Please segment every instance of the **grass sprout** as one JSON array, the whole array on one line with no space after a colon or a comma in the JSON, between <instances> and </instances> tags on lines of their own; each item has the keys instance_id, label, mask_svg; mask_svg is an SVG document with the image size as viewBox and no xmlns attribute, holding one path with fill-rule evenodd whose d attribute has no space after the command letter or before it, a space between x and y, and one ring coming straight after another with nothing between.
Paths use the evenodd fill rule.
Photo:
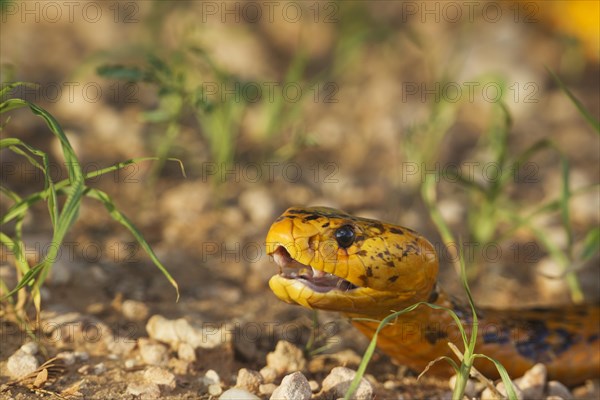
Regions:
<instances>
[{"instance_id":1,"label":"grass sprout","mask_svg":"<svg viewBox=\"0 0 600 400\"><path fill-rule=\"evenodd\" d=\"M41 298L40 291L57 257L65 237L78 218L80 206L84 198L91 198L103 204L113 219L129 230L154 263L175 289L179 299L178 285L158 258L135 225L120 211L108 194L100 190L86 185L86 180L123 168L131 164L149 160L158 160L154 157L136 158L98 170L84 173L76 154L59 123L49 112L35 104L19 98L6 98L11 89L28 83L16 82L5 86L1 92L0 114L21 108L28 108L35 115L43 119L54 136L59 140L69 178L56 182L52 180L48 154L16 138L0 138L0 150L7 150L25 158L31 165L40 170L44 178L44 188L23 198L16 192L4 186L0 186L0 193L13 202L0 217L0 226L14 222L14 232L12 236L4 232L0 232L0 244L13 254L18 280L17 285L11 290L4 281L0 280L0 301L10 306L2 314L10 314L20 321L26 321L26 306L29 300L33 301L38 317L41 309ZM25 256L23 236L23 222L31 207L40 202L46 204L52 228L52 236L48 251L42 259L33 266Z\"/></svg>"}]
</instances>

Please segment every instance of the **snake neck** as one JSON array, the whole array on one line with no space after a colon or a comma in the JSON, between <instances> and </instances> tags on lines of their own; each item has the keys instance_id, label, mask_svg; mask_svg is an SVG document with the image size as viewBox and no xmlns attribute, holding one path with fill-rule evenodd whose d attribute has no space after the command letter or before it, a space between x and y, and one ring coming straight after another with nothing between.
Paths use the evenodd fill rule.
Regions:
<instances>
[{"instance_id":1,"label":"snake neck","mask_svg":"<svg viewBox=\"0 0 600 400\"><path fill-rule=\"evenodd\" d=\"M380 330L377 340L377 346L395 360L420 372L438 355L447 355L449 351L448 342L453 342L462 348L460 331L450 313L444 309L435 309L423 304L413 310L399 315L386 326ZM372 315L345 313L355 327L368 337L372 338L379 326L381 321L393 312L400 311L422 301L452 310L459 318L464 325L468 325L472 319L472 312L470 308L462 307L459 302L439 289L436 285L428 298L416 298L399 302L395 308L387 313ZM444 363L437 363L432 368L432 372L439 375L450 375L453 371Z\"/></svg>"},{"instance_id":2,"label":"snake neck","mask_svg":"<svg viewBox=\"0 0 600 400\"><path fill-rule=\"evenodd\" d=\"M462 322L469 324L472 319L472 311L469 307L464 305L454 297L447 295L436 283L427 296L399 297L398 302L387 310L383 311L364 313L345 313L344 315L352 319L359 318L367 318L380 321L387 317L391 314L403 310L420 302L425 302L451 310L455 313ZM437 309L429 307L425 305L421 305L415 310L399 315L397 320L411 320L418 316L419 321L426 322L432 318L436 322L442 322L455 323L449 312L443 309Z\"/></svg>"}]
</instances>

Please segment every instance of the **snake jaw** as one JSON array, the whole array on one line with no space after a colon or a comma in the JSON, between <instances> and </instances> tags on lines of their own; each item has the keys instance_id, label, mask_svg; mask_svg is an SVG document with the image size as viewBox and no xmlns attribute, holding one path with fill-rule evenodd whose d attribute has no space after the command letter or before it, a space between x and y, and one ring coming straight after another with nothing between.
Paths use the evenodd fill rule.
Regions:
<instances>
[{"instance_id":1,"label":"snake jaw","mask_svg":"<svg viewBox=\"0 0 600 400\"><path fill-rule=\"evenodd\" d=\"M274 261L279 267L280 271L279 275L286 279L301 281L312 290L319 293L326 293L335 290L346 292L359 288L354 284L333 274L322 271L309 265L303 264L292 258L285 246L279 245L272 254Z\"/></svg>"}]
</instances>

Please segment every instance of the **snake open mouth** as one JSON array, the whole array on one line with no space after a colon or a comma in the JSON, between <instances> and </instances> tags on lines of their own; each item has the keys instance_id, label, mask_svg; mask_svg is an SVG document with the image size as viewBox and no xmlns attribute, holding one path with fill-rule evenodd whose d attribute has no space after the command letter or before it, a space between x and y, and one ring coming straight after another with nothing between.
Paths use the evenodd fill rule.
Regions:
<instances>
[{"instance_id":1,"label":"snake open mouth","mask_svg":"<svg viewBox=\"0 0 600 400\"><path fill-rule=\"evenodd\" d=\"M279 275L287 279L293 279L301 281L313 291L321 293L326 293L333 290L337 290L346 292L359 287L346 280L335 275L318 270L308 265L303 264L293 259L287 250L282 246L278 246L276 250L272 253L275 262L280 268L280 273Z\"/></svg>"}]
</instances>

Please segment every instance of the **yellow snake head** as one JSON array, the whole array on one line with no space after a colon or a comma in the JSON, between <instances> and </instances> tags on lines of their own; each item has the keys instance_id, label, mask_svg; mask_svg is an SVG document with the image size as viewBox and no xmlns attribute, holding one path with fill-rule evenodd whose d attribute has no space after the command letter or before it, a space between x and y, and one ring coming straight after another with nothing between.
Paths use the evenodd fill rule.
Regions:
<instances>
[{"instance_id":1,"label":"yellow snake head","mask_svg":"<svg viewBox=\"0 0 600 400\"><path fill-rule=\"evenodd\" d=\"M292 207L285 211L271 226L266 239L267 253L273 256L280 269L279 273L270 279L269 284L276 296L288 303L296 303L305 307L370 315L379 312L383 315L422 300L426 300L434 287L438 270L438 261L433 246L422 236L410 229L365 218L355 217L336 209L321 207Z\"/></svg>"}]
</instances>

